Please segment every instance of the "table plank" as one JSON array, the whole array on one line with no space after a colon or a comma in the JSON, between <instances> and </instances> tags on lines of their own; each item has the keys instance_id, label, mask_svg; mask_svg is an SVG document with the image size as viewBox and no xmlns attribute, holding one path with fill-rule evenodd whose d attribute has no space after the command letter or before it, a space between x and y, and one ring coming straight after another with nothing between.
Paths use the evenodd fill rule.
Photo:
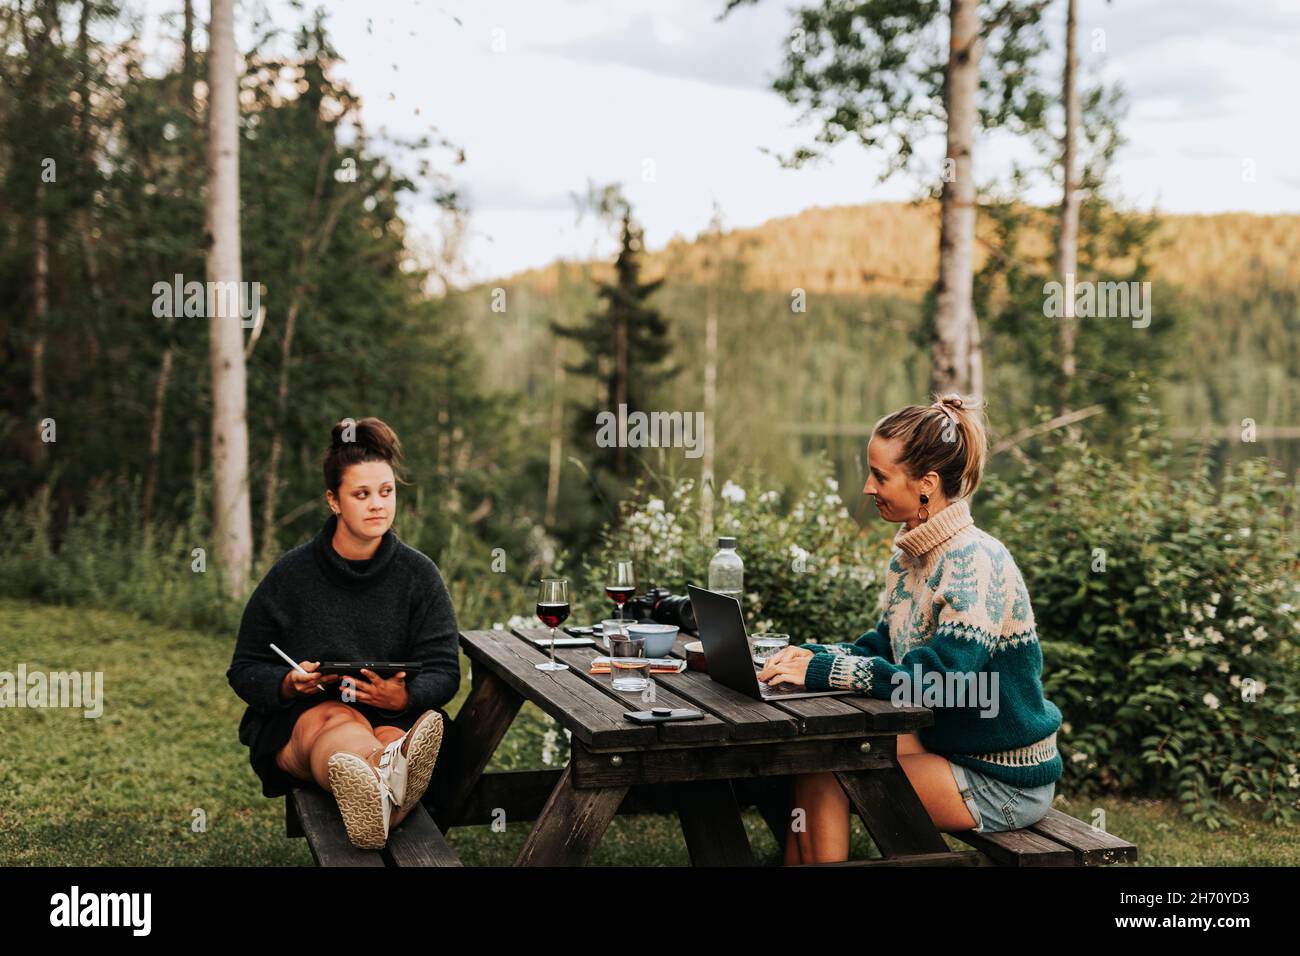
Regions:
<instances>
[{"instance_id":1,"label":"table plank","mask_svg":"<svg viewBox=\"0 0 1300 956\"><path fill-rule=\"evenodd\" d=\"M591 660L608 653L603 647L556 648L556 659L570 665L574 672L602 692L610 696L631 710L645 710L655 706L700 709L691 701L679 696L670 689L671 680L655 681L655 701L651 703L644 702L639 692L618 692L613 689L608 675L594 675L590 673ZM722 740L730 736L731 724L705 709L703 719L650 725L657 730L661 741L668 743L678 743ZM515 628L514 632L523 637L538 637L545 639L549 634L549 629ZM679 675L658 675L668 679Z\"/></svg>"},{"instance_id":2,"label":"table plank","mask_svg":"<svg viewBox=\"0 0 1300 956\"><path fill-rule=\"evenodd\" d=\"M770 707L793 718L798 732L805 734L851 733L869 728L870 718L864 711L845 702L841 698L824 697L765 703ZM694 635L684 636L679 633L671 652L673 656L684 659L686 655L684 645L687 641L696 639ZM687 671L696 675L702 672Z\"/></svg>"},{"instance_id":3,"label":"table plank","mask_svg":"<svg viewBox=\"0 0 1300 956\"><path fill-rule=\"evenodd\" d=\"M932 725L934 721L932 710L922 707L896 707L889 701L854 694L835 697L807 698L798 700L775 702L771 706L787 711L799 721L802 733L810 734L852 732L860 729L895 730L901 733ZM698 639L696 635L679 634L672 651L673 656L685 658L684 644Z\"/></svg>"},{"instance_id":4,"label":"table plank","mask_svg":"<svg viewBox=\"0 0 1300 956\"><path fill-rule=\"evenodd\" d=\"M489 666L500 679L558 721L577 739L593 748L623 748L651 745L659 739L654 726L633 724L623 717L624 705L603 693L571 670L557 671L540 671L533 665L547 658L540 650L512 633L503 631L462 631L461 642L468 656Z\"/></svg>"}]
</instances>

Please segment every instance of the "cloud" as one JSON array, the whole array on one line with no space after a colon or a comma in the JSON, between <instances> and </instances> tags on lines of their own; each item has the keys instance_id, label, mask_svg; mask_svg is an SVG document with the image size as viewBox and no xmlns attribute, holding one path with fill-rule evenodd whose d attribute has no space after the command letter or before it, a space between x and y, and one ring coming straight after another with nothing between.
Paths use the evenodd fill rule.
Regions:
<instances>
[{"instance_id":1,"label":"cloud","mask_svg":"<svg viewBox=\"0 0 1300 956\"><path fill-rule=\"evenodd\" d=\"M694 6L674 12L672 16L647 13L636 14L619 27L571 41L540 46L540 51L589 64L631 66L662 76L695 80L717 86L769 91L770 77L779 69L783 56L781 44L792 17L778 6L740 8L721 22L714 19L723 8L723 1L698 0Z\"/></svg>"},{"instance_id":2,"label":"cloud","mask_svg":"<svg viewBox=\"0 0 1300 956\"><path fill-rule=\"evenodd\" d=\"M1084 26L1100 25L1106 27L1108 48L1112 54L1124 56L1179 40L1213 38L1230 43L1252 46L1264 41L1282 45L1300 36L1300 19L1296 15L1292 0L1226 0L1122 0L1097 9ZM1086 44L1088 33L1081 30L1082 42Z\"/></svg>"},{"instance_id":3,"label":"cloud","mask_svg":"<svg viewBox=\"0 0 1300 956\"><path fill-rule=\"evenodd\" d=\"M475 210L522 210L551 211L564 210L572 213L575 208L571 195L566 192L536 192L524 189L516 182L502 182L498 180L485 180L478 183L472 182L466 185L464 191L466 205Z\"/></svg>"}]
</instances>

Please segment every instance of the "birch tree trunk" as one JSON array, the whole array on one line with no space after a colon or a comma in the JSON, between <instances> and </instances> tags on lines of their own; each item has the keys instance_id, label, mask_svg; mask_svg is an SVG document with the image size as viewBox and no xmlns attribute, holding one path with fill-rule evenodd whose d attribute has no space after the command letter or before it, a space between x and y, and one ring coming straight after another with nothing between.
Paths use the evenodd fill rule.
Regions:
<instances>
[{"instance_id":1,"label":"birch tree trunk","mask_svg":"<svg viewBox=\"0 0 1300 956\"><path fill-rule=\"evenodd\" d=\"M195 62L193 43L194 19L193 0L184 0L183 23L183 52L182 79L184 106L187 112L192 112L194 108Z\"/></svg>"},{"instance_id":2,"label":"birch tree trunk","mask_svg":"<svg viewBox=\"0 0 1300 956\"><path fill-rule=\"evenodd\" d=\"M936 392L969 390L971 375L971 341L974 237L976 217L972 154L977 115L976 98L979 82L978 70L982 47L978 1L974 0L950 0L950 41L946 97L947 127L947 161L941 195L939 269L932 343L931 389Z\"/></svg>"},{"instance_id":3,"label":"birch tree trunk","mask_svg":"<svg viewBox=\"0 0 1300 956\"><path fill-rule=\"evenodd\" d=\"M251 566L252 538L248 466L249 448L246 414L246 378L240 306L243 295L218 297L223 307L209 317L210 354L212 373L212 451L214 532L223 589L228 597L238 600L243 594ZM238 141L238 75L233 23L233 0L212 0L209 34L209 106L207 156L208 188L206 212L208 237L207 278L210 282L241 283Z\"/></svg>"},{"instance_id":4,"label":"birch tree trunk","mask_svg":"<svg viewBox=\"0 0 1300 956\"><path fill-rule=\"evenodd\" d=\"M1067 0L1066 55L1064 73L1065 125L1063 149L1063 190L1057 241L1057 273L1065 288L1073 288L1066 278L1077 273L1079 206L1075 177L1076 153L1075 141L1080 121L1080 107L1077 86L1077 0ZM1064 413L1069 402L1070 386L1076 372L1075 354L1077 327L1072 297L1066 296L1064 315L1059 320L1059 343L1061 376L1057 412Z\"/></svg>"},{"instance_id":5,"label":"birch tree trunk","mask_svg":"<svg viewBox=\"0 0 1300 956\"><path fill-rule=\"evenodd\" d=\"M706 540L713 535L713 522L715 449L714 439L717 416L717 359L718 345L717 278L709 286L706 311L705 362L703 381L704 431L702 438L701 477L702 512L701 519L702 533Z\"/></svg>"},{"instance_id":6,"label":"birch tree trunk","mask_svg":"<svg viewBox=\"0 0 1300 956\"><path fill-rule=\"evenodd\" d=\"M33 224L34 241L33 304L35 334L31 346L31 390L37 423L47 416L46 400L47 396L45 372L46 328L48 313L49 267L48 222L42 211L34 217ZM48 447L46 442L37 440L34 445L34 456L37 463L43 463L47 457ZM43 209L44 183L37 183L37 208Z\"/></svg>"},{"instance_id":7,"label":"birch tree trunk","mask_svg":"<svg viewBox=\"0 0 1300 956\"><path fill-rule=\"evenodd\" d=\"M553 366L554 374L550 429L548 473L544 522L545 528L553 529L558 519L558 501L560 486L563 446L565 367L562 360L562 341L557 337L554 343Z\"/></svg>"}]
</instances>

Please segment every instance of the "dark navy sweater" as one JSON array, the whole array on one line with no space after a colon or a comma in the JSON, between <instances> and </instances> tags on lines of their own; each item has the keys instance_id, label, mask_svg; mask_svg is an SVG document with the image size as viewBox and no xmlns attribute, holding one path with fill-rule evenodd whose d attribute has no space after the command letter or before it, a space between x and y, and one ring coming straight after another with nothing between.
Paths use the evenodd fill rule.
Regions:
<instances>
[{"instance_id":1,"label":"dark navy sweater","mask_svg":"<svg viewBox=\"0 0 1300 956\"><path fill-rule=\"evenodd\" d=\"M433 560L402 542L390 528L373 557L365 562L348 562L330 544L339 519L332 514L314 539L283 554L260 583L246 604L227 678L235 693L248 704L239 727L239 740L252 750L251 761L265 780L259 761L285 744L297 714L326 700L341 700L338 683L323 692L282 701L278 693L289 666L269 648L272 642L295 660L419 660L424 665L420 674L406 677L410 706L403 712L384 711L358 702L352 704L372 722L408 726L420 713L447 704L459 689L458 625L448 592Z\"/></svg>"}]
</instances>

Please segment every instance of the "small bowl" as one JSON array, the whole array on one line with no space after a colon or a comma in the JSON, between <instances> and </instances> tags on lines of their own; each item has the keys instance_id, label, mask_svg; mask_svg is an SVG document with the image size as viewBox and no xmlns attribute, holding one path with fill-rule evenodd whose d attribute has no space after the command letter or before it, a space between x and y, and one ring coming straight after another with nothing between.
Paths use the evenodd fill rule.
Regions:
<instances>
[{"instance_id":1,"label":"small bowl","mask_svg":"<svg viewBox=\"0 0 1300 956\"><path fill-rule=\"evenodd\" d=\"M707 673L707 664L705 659L703 645L701 641L692 641L684 644L684 648L688 669Z\"/></svg>"},{"instance_id":2,"label":"small bowl","mask_svg":"<svg viewBox=\"0 0 1300 956\"><path fill-rule=\"evenodd\" d=\"M663 624L636 622L628 625L628 632L630 636L644 638L646 655L652 658L665 657L669 655L679 632L678 626Z\"/></svg>"}]
</instances>

